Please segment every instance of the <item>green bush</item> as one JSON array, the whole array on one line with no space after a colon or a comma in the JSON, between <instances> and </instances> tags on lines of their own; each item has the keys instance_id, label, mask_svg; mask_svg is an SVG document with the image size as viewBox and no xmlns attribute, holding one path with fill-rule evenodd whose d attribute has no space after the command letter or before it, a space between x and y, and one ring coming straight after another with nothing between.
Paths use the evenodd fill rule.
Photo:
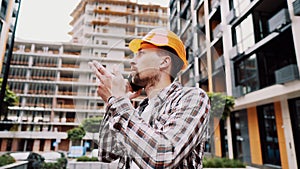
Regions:
<instances>
[{"instance_id":1,"label":"green bush","mask_svg":"<svg viewBox=\"0 0 300 169\"><path fill-rule=\"evenodd\" d=\"M14 163L15 162L17 161L11 156L7 154L3 154L5 155L0 156L0 166L2 166Z\"/></svg>"},{"instance_id":2,"label":"green bush","mask_svg":"<svg viewBox=\"0 0 300 169\"><path fill-rule=\"evenodd\" d=\"M204 158L203 163L203 167L206 168L244 168L247 166L244 163L238 160L225 158Z\"/></svg>"},{"instance_id":3,"label":"green bush","mask_svg":"<svg viewBox=\"0 0 300 169\"><path fill-rule=\"evenodd\" d=\"M85 162L90 161L98 161L98 158L96 157L90 157L92 158L85 156L81 156L83 157L79 157L78 156L77 161Z\"/></svg>"},{"instance_id":4,"label":"green bush","mask_svg":"<svg viewBox=\"0 0 300 169\"><path fill-rule=\"evenodd\" d=\"M63 157L61 159L60 157L57 161L57 162L50 163L52 162L43 163L42 169L66 169L67 165L66 167L67 162L67 158Z\"/></svg>"}]
</instances>

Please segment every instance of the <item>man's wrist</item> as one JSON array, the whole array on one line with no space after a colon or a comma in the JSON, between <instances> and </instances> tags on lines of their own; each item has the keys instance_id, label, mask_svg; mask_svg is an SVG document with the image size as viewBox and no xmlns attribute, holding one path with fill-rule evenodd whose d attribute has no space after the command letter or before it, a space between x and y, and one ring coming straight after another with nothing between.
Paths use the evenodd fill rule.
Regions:
<instances>
[{"instance_id":1,"label":"man's wrist","mask_svg":"<svg viewBox=\"0 0 300 169\"><path fill-rule=\"evenodd\" d=\"M117 98L114 96L110 96L108 99L107 103L110 104L114 103L112 102Z\"/></svg>"}]
</instances>

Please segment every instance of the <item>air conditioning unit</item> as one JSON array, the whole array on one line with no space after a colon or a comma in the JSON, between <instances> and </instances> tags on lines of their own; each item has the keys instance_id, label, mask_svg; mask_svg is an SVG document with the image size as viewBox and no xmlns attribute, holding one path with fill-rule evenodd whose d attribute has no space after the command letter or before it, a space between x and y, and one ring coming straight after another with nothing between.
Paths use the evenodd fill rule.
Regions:
<instances>
[{"instance_id":1,"label":"air conditioning unit","mask_svg":"<svg viewBox=\"0 0 300 169\"><path fill-rule=\"evenodd\" d=\"M232 92L232 96L234 96L236 98L240 97L245 95L243 90L243 86L239 85L234 87L233 86Z\"/></svg>"},{"instance_id":2,"label":"air conditioning unit","mask_svg":"<svg viewBox=\"0 0 300 169\"><path fill-rule=\"evenodd\" d=\"M291 22L288 9L284 8L282 9L276 14L271 18L268 21L269 31L270 33L276 30L279 30L284 26Z\"/></svg>"},{"instance_id":3,"label":"air conditioning unit","mask_svg":"<svg viewBox=\"0 0 300 169\"><path fill-rule=\"evenodd\" d=\"M300 16L300 0L297 0L293 2L294 14L296 16Z\"/></svg>"},{"instance_id":4,"label":"air conditioning unit","mask_svg":"<svg viewBox=\"0 0 300 169\"><path fill-rule=\"evenodd\" d=\"M275 75L276 81L277 84L281 84L298 79L299 79L299 75L298 68L296 64L293 64L289 65L275 71Z\"/></svg>"},{"instance_id":5,"label":"air conditioning unit","mask_svg":"<svg viewBox=\"0 0 300 169\"><path fill-rule=\"evenodd\" d=\"M235 9L231 9L233 10L230 10L226 17L227 24L231 24L234 19L236 18Z\"/></svg>"}]
</instances>

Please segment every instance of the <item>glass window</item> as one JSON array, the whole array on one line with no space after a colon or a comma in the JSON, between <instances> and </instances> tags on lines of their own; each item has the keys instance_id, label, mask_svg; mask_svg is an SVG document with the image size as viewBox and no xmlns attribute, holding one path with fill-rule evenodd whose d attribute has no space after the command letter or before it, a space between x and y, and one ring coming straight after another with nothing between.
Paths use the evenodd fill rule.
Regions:
<instances>
[{"instance_id":1,"label":"glass window","mask_svg":"<svg viewBox=\"0 0 300 169\"><path fill-rule=\"evenodd\" d=\"M276 124L274 108L273 104L267 104L269 105L264 105L257 108L258 109L259 125L260 134L261 142L261 146L263 158L263 163L266 164L278 165L279 166L281 165L280 156L279 146L277 132L277 128Z\"/></svg>"},{"instance_id":2,"label":"glass window","mask_svg":"<svg viewBox=\"0 0 300 169\"><path fill-rule=\"evenodd\" d=\"M300 139L300 97L297 98L288 100L289 106L291 125L292 123L292 128L294 139L294 145L296 153L297 163L298 166L300 166L300 143L299 145Z\"/></svg>"},{"instance_id":3,"label":"glass window","mask_svg":"<svg viewBox=\"0 0 300 169\"><path fill-rule=\"evenodd\" d=\"M1 20L0 21L0 38L1 36L2 28L3 24Z\"/></svg>"},{"instance_id":4,"label":"glass window","mask_svg":"<svg viewBox=\"0 0 300 169\"><path fill-rule=\"evenodd\" d=\"M237 45L239 54L240 53L242 53L247 49L255 44L254 30L253 21L252 15L249 15L247 18L233 29L233 34L234 40L233 44L236 45Z\"/></svg>"},{"instance_id":5,"label":"glass window","mask_svg":"<svg viewBox=\"0 0 300 169\"><path fill-rule=\"evenodd\" d=\"M230 4L232 5L232 8L234 8L236 12L237 17L238 16L243 12L244 12L247 7L248 7L252 0L230 0Z\"/></svg>"},{"instance_id":6,"label":"glass window","mask_svg":"<svg viewBox=\"0 0 300 169\"><path fill-rule=\"evenodd\" d=\"M244 110L240 110L232 113L230 115L232 135L233 148L234 158L237 159L238 159L244 162L251 163L250 148L249 138L248 129L248 125L247 112L244 108Z\"/></svg>"},{"instance_id":7,"label":"glass window","mask_svg":"<svg viewBox=\"0 0 300 169\"><path fill-rule=\"evenodd\" d=\"M201 78L206 78L208 76L207 65L207 56L205 55L206 56L202 56L199 60L199 68L200 72L199 72L201 76Z\"/></svg>"},{"instance_id":8,"label":"glass window","mask_svg":"<svg viewBox=\"0 0 300 169\"><path fill-rule=\"evenodd\" d=\"M101 53L101 57L105 57L106 58L107 57L107 53Z\"/></svg>"},{"instance_id":9,"label":"glass window","mask_svg":"<svg viewBox=\"0 0 300 169\"><path fill-rule=\"evenodd\" d=\"M108 41L104 40L102 40L102 45L108 45Z\"/></svg>"},{"instance_id":10,"label":"glass window","mask_svg":"<svg viewBox=\"0 0 300 169\"><path fill-rule=\"evenodd\" d=\"M8 5L7 0L3 0L1 4L1 8L0 11L1 11L0 15L4 20L6 18L7 8Z\"/></svg>"},{"instance_id":11,"label":"glass window","mask_svg":"<svg viewBox=\"0 0 300 169\"><path fill-rule=\"evenodd\" d=\"M239 61L235 63L235 70L236 86L241 85L239 86L243 86L243 93L248 93L259 89L258 73L257 68L257 58L255 54L253 54L253 55L249 57Z\"/></svg>"}]
</instances>

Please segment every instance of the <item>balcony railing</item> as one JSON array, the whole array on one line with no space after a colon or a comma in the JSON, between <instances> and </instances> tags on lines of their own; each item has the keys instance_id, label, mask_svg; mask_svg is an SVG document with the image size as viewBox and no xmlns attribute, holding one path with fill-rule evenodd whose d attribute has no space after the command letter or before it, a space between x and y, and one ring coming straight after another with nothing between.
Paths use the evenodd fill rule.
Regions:
<instances>
[{"instance_id":1,"label":"balcony railing","mask_svg":"<svg viewBox=\"0 0 300 169\"><path fill-rule=\"evenodd\" d=\"M282 9L276 14L271 18L268 21L269 31L270 33L274 31L279 30L286 25L291 22L291 19L290 18L288 9L282 8L284 9Z\"/></svg>"},{"instance_id":2,"label":"balcony railing","mask_svg":"<svg viewBox=\"0 0 300 169\"><path fill-rule=\"evenodd\" d=\"M244 88L243 86L239 85L234 87L233 86L232 92L232 96L233 96L237 98L242 96L245 95Z\"/></svg>"},{"instance_id":3,"label":"balcony railing","mask_svg":"<svg viewBox=\"0 0 300 169\"><path fill-rule=\"evenodd\" d=\"M298 79L299 79L299 75L298 68L296 64L293 64L289 65L275 71L276 83L279 84L285 83L291 81Z\"/></svg>"},{"instance_id":4,"label":"balcony railing","mask_svg":"<svg viewBox=\"0 0 300 169\"><path fill-rule=\"evenodd\" d=\"M294 14L296 16L300 16L300 0L297 0L293 2Z\"/></svg>"},{"instance_id":5,"label":"balcony railing","mask_svg":"<svg viewBox=\"0 0 300 169\"><path fill-rule=\"evenodd\" d=\"M79 68L79 65L75 64L62 64L62 67L65 68Z\"/></svg>"}]
</instances>

